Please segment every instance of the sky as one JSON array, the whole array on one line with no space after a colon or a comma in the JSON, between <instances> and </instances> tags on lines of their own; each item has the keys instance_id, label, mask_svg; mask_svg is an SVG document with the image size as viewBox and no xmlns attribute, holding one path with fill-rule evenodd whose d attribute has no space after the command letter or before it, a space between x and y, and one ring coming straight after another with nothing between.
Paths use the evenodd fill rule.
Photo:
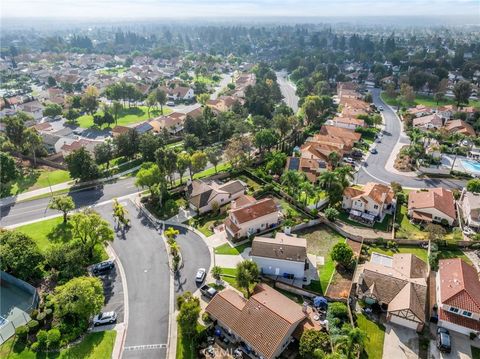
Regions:
<instances>
[{"instance_id":1,"label":"sky","mask_svg":"<svg viewBox=\"0 0 480 359\"><path fill-rule=\"evenodd\" d=\"M374 16L478 16L480 24L480 0L304 0L176 0L1 0L0 11L2 18L28 17L37 18L43 17L80 19L85 18L189 18L224 17L241 19L246 16L253 17L278 16L287 17L331 17Z\"/></svg>"}]
</instances>

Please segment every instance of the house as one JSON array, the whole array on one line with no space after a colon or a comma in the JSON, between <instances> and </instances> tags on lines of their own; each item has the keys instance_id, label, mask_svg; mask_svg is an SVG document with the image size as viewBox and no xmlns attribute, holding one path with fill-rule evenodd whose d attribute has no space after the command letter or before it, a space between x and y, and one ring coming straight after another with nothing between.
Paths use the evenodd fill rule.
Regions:
<instances>
[{"instance_id":1,"label":"house","mask_svg":"<svg viewBox=\"0 0 480 359\"><path fill-rule=\"evenodd\" d=\"M134 130L140 135L148 132L153 130L153 126L148 122L143 122L134 127Z\"/></svg>"},{"instance_id":2,"label":"house","mask_svg":"<svg viewBox=\"0 0 480 359\"><path fill-rule=\"evenodd\" d=\"M131 128L129 127L118 125L112 129L112 135L114 138L120 136L120 135L128 133L128 130L129 132Z\"/></svg>"},{"instance_id":3,"label":"house","mask_svg":"<svg viewBox=\"0 0 480 359\"><path fill-rule=\"evenodd\" d=\"M64 156L64 157L73 152L82 148L83 148L91 154L93 154L95 146L96 146L102 143L101 141L94 141L83 139L79 139L81 140L75 140L69 143L65 142L63 146L61 146L60 151Z\"/></svg>"},{"instance_id":4,"label":"house","mask_svg":"<svg viewBox=\"0 0 480 359\"><path fill-rule=\"evenodd\" d=\"M228 238L233 239L237 239L265 231L266 230L277 226L280 222L282 215L275 202L272 198L266 198L258 200L250 196L245 195L232 202L232 207L229 211L229 215L225 222L225 227Z\"/></svg>"},{"instance_id":5,"label":"house","mask_svg":"<svg viewBox=\"0 0 480 359\"><path fill-rule=\"evenodd\" d=\"M173 88L162 88L167 94L168 99L172 101L188 101L193 100L195 96L194 91L193 89L189 87L180 86L176 86Z\"/></svg>"},{"instance_id":6,"label":"house","mask_svg":"<svg viewBox=\"0 0 480 359\"><path fill-rule=\"evenodd\" d=\"M480 231L480 193L475 193L466 191L463 192L460 204L463 216L464 221L466 225L479 231Z\"/></svg>"},{"instance_id":7,"label":"house","mask_svg":"<svg viewBox=\"0 0 480 359\"><path fill-rule=\"evenodd\" d=\"M439 260L439 269L436 276L436 295L438 315L438 325L456 332L468 335L473 332L480 332L480 283L478 274L474 267L468 264L459 258Z\"/></svg>"},{"instance_id":8,"label":"house","mask_svg":"<svg viewBox=\"0 0 480 359\"><path fill-rule=\"evenodd\" d=\"M327 171L327 162L319 159L312 159L301 157L295 157L291 156L287 158L286 164L285 171L298 171L303 172L311 183L316 183L317 179L321 172Z\"/></svg>"},{"instance_id":9,"label":"house","mask_svg":"<svg viewBox=\"0 0 480 359\"><path fill-rule=\"evenodd\" d=\"M167 116L160 116L150 121L149 123L152 127L154 132L159 133L166 130L173 135L177 134L183 130L184 126L185 115L180 113L173 113Z\"/></svg>"},{"instance_id":10,"label":"house","mask_svg":"<svg viewBox=\"0 0 480 359\"><path fill-rule=\"evenodd\" d=\"M443 188L432 188L434 189L412 191L409 193L408 206L408 216L415 221L424 222L448 223L450 226L456 223L456 219L455 200L451 191Z\"/></svg>"},{"instance_id":11,"label":"house","mask_svg":"<svg viewBox=\"0 0 480 359\"><path fill-rule=\"evenodd\" d=\"M452 105L446 105L444 106L438 107L436 112L438 116L439 116L446 119L447 120L451 119L456 111L456 106Z\"/></svg>"},{"instance_id":12,"label":"house","mask_svg":"<svg viewBox=\"0 0 480 359\"><path fill-rule=\"evenodd\" d=\"M215 181L199 180L195 180L187 184L186 190L190 208L191 208L201 214L212 210L212 207L216 205L221 206L227 204L243 195L247 187L245 183L239 180L234 180L226 183L222 183Z\"/></svg>"},{"instance_id":13,"label":"house","mask_svg":"<svg viewBox=\"0 0 480 359\"><path fill-rule=\"evenodd\" d=\"M417 118L417 117L421 117L430 115L434 113L434 111L432 108L422 105L418 105L416 106L408 109L407 112L407 113L412 115Z\"/></svg>"},{"instance_id":14,"label":"house","mask_svg":"<svg viewBox=\"0 0 480 359\"><path fill-rule=\"evenodd\" d=\"M310 307L299 305L274 289L265 284L258 284L255 288L251 297L247 300L233 290L229 289L224 290L214 296L207 306L205 310L213 321L215 326L225 334L234 343L244 343L247 348L251 350L249 354L253 358L260 358L269 359L278 358L294 338L299 339L305 329L321 330L320 322L313 320L314 314Z\"/></svg>"},{"instance_id":15,"label":"house","mask_svg":"<svg viewBox=\"0 0 480 359\"><path fill-rule=\"evenodd\" d=\"M412 254L396 254L389 256L373 252L369 262L365 263L356 274L356 295L368 304L377 304L387 312L387 321L394 323L419 331L423 330L426 320L427 294L427 286L428 269L426 263Z\"/></svg>"},{"instance_id":16,"label":"house","mask_svg":"<svg viewBox=\"0 0 480 359\"><path fill-rule=\"evenodd\" d=\"M443 119L437 114L430 114L432 115L423 116L415 118L414 118L412 123L413 127L425 130L440 129L443 125Z\"/></svg>"},{"instance_id":17,"label":"house","mask_svg":"<svg viewBox=\"0 0 480 359\"><path fill-rule=\"evenodd\" d=\"M342 208L348 210L352 216L364 218L372 223L374 221L382 222L386 214L393 214L396 206L396 201L394 192L390 186L373 182L369 182L361 189L357 187L348 187L344 190L342 204Z\"/></svg>"},{"instance_id":18,"label":"house","mask_svg":"<svg viewBox=\"0 0 480 359\"><path fill-rule=\"evenodd\" d=\"M40 133L41 139L42 137L43 144L48 154L56 153L56 145L61 139L61 137L53 134L45 133Z\"/></svg>"},{"instance_id":19,"label":"house","mask_svg":"<svg viewBox=\"0 0 480 359\"><path fill-rule=\"evenodd\" d=\"M345 128L347 129L354 130L358 127L366 127L365 121L363 120L351 117L343 117L337 116L332 119L327 121L326 122L327 125L331 125L337 127Z\"/></svg>"},{"instance_id":20,"label":"house","mask_svg":"<svg viewBox=\"0 0 480 359\"><path fill-rule=\"evenodd\" d=\"M306 239L285 234L277 231L275 238L257 236L253 240L250 255L251 259L257 264L262 274L278 276L287 276L291 278L303 279L305 275L305 271L307 262L307 243Z\"/></svg>"},{"instance_id":21,"label":"house","mask_svg":"<svg viewBox=\"0 0 480 359\"><path fill-rule=\"evenodd\" d=\"M18 109L24 112L35 120L40 120L43 116L43 112L44 106L37 101L31 101L18 106Z\"/></svg>"},{"instance_id":22,"label":"house","mask_svg":"<svg viewBox=\"0 0 480 359\"><path fill-rule=\"evenodd\" d=\"M444 127L449 134L455 133L459 133L464 135L467 136L472 136L472 137L476 136L476 133L473 127L465 121L457 119L458 120L453 120L447 121L447 122Z\"/></svg>"}]
</instances>

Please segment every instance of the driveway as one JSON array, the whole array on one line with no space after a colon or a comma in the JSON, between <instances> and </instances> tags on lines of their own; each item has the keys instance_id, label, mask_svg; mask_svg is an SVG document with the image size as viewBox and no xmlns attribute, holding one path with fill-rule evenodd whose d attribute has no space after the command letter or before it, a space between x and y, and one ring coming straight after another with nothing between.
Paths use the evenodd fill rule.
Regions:
<instances>
[{"instance_id":1,"label":"driveway","mask_svg":"<svg viewBox=\"0 0 480 359\"><path fill-rule=\"evenodd\" d=\"M163 240L157 231L143 215L139 214L136 208L129 199L119 201L128 209L128 217L131 221L131 228L124 233L118 232L112 245L124 268L128 290L129 316L123 358L164 358L166 354L166 346L168 338L170 286L170 279L167 253ZM110 203L95 208L98 212L113 225L112 205Z\"/></svg>"},{"instance_id":2,"label":"driveway","mask_svg":"<svg viewBox=\"0 0 480 359\"><path fill-rule=\"evenodd\" d=\"M419 342L417 333L414 330L393 324L389 323L386 323L385 337L384 342L383 355L383 359L418 359L419 349Z\"/></svg>"},{"instance_id":3,"label":"driveway","mask_svg":"<svg viewBox=\"0 0 480 359\"><path fill-rule=\"evenodd\" d=\"M102 310L104 312L115 311L117 314L117 323L122 323L124 320L124 294L122 282L120 272L118 268L118 260L115 260L115 267L104 275L98 276L103 283L105 299L105 304Z\"/></svg>"},{"instance_id":4,"label":"driveway","mask_svg":"<svg viewBox=\"0 0 480 359\"><path fill-rule=\"evenodd\" d=\"M471 345L471 341L467 336L454 333L450 331L452 344L452 349L450 354L440 352L436 346L436 340L430 340L429 353L429 358L434 359L472 359Z\"/></svg>"}]
</instances>

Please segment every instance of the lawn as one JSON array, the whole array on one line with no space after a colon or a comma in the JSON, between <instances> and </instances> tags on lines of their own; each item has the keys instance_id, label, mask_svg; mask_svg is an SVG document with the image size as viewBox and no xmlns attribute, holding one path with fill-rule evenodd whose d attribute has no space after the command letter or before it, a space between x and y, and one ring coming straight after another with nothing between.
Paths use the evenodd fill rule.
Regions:
<instances>
[{"instance_id":1,"label":"lawn","mask_svg":"<svg viewBox=\"0 0 480 359\"><path fill-rule=\"evenodd\" d=\"M203 234L208 237L214 234L211 228L213 226L215 226L215 223L219 224L225 220L228 214L226 211L217 215L207 214L197 217L193 221L193 226L199 230Z\"/></svg>"},{"instance_id":2,"label":"lawn","mask_svg":"<svg viewBox=\"0 0 480 359\"><path fill-rule=\"evenodd\" d=\"M361 354L361 358L376 359L382 359L383 353L383 348L385 332L385 327L381 324L376 323L370 320L362 314L357 314L357 324L360 329L364 331L367 335L367 339L365 347L365 353Z\"/></svg>"},{"instance_id":3,"label":"lawn","mask_svg":"<svg viewBox=\"0 0 480 359\"><path fill-rule=\"evenodd\" d=\"M248 193L251 194L256 191L262 188L262 185L249 177L245 175L243 175L236 178L247 184L248 188Z\"/></svg>"},{"instance_id":4,"label":"lawn","mask_svg":"<svg viewBox=\"0 0 480 359\"><path fill-rule=\"evenodd\" d=\"M224 255L238 255L242 253L247 248L251 247L251 242L247 242L238 246L233 247L228 243L226 243L215 248L215 254Z\"/></svg>"},{"instance_id":5,"label":"lawn","mask_svg":"<svg viewBox=\"0 0 480 359\"><path fill-rule=\"evenodd\" d=\"M230 163L222 163L218 165L217 164L217 168L212 167L200 172L193 175L193 179L198 179L214 175L218 172L223 172L229 170L231 167ZM184 177L188 179L188 176Z\"/></svg>"},{"instance_id":6,"label":"lawn","mask_svg":"<svg viewBox=\"0 0 480 359\"><path fill-rule=\"evenodd\" d=\"M480 359L480 348L475 347L471 346L472 355L472 359Z\"/></svg>"},{"instance_id":7,"label":"lawn","mask_svg":"<svg viewBox=\"0 0 480 359\"><path fill-rule=\"evenodd\" d=\"M425 95L421 95L417 94L415 98L414 104L412 106L418 105L420 104L429 107L435 107L456 104L455 100L452 98L447 98L442 101L436 102L432 96ZM385 92L381 92L381 97L383 101L392 106L398 106L399 100L389 97ZM480 109L480 101L476 100L477 101L470 101L468 106L472 106Z\"/></svg>"},{"instance_id":8,"label":"lawn","mask_svg":"<svg viewBox=\"0 0 480 359\"><path fill-rule=\"evenodd\" d=\"M87 334L82 342L67 349L63 349L56 353L36 353L27 348L21 349L14 347L14 343L13 338L4 343L0 348L0 357L7 359L27 359L44 358L48 359L52 358L61 359L65 359L69 358L74 359L86 359L109 358L111 357L117 331L111 330L106 331L98 332Z\"/></svg>"},{"instance_id":9,"label":"lawn","mask_svg":"<svg viewBox=\"0 0 480 359\"><path fill-rule=\"evenodd\" d=\"M126 107L120 111L118 121L118 125L124 126L144 121L161 115L160 109L150 109L150 116L148 113L148 108L145 106L137 106L135 107ZM77 119L79 126L83 128L88 128L94 125L92 115L85 114ZM163 112L164 115L167 115L173 111L170 108L164 107ZM96 114L102 115L103 113L100 109ZM110 126L115 126L115 123Z\"/></svg>"},{"instance_id":10,"label":"lawn","mask_svg":"<svg viewBox=\"0 0 480 359\"><path fill-rule=\"evenodd\" d=\"M190 337L186 338L182 336L181 330L179 326L177 334L177 340L176 359L195 359L198 357L196 349L196 344L194 339ZM200 324L197 324L197 337L207 328Z\"/></svg>"},{"instance_id":11,"label":"lawn","mask_svg":"<svg viewBox=\"0 0 480 359\"><path fill-rule=\"evenodd\" d=\"M396 253L412 253L425 262L427 262L428 259L427 254L427 250L422 248L419 246L398 246L398 249L395 251L390 250L392 249L387 249L383 247L373 247L373 246L369 248L369 254L375 252L386 255L391 256Z\"/></svg>"},{"instance_id":12,"label":"lawn","mask_svg":"<svg viewBox=\"0 0 480 359\"><path fill-rule=\"evenodd\" d=\"M325 293L330 280L335 269L335 264L329 255L334 245L345 240L341 235L326 227L314 227L316 228L303 231L298 233L299 238L300 237L306 238L307 242L307 253L324 257L324 265L318 266L319 277L319 281L313 281L306 289L312 290L321 293Z\"/></svg>"},{"instance_id":13,"label":"lawn","mask_svg":"<svg viewBox=\"0 0 480 359\"><path fill-rule=\"evenodd\" d=\"M101 69L97 72L100 74L108 75L112 75L116 74L117 75L121 73L123 73L127 71L127 68L123 67L116 67L112 68L107 68Z\"/></svg>"},{"instance_id":14,"label":"lawn","mask_svg":"<svg viewBox=\"0 0 480 359\"><path fill-rule=\"evenodd\" d=\"M374 222L376 223L372 227L366 226L358 222L350 220L349 218L349 214L347 212L340 210L338 219L343 222L348 224L352 226L368 228L372 228L380 231L387 232L389 231L390 224L392 220L392 216L389 214L387 214L382 222Z\"/></svg>"},{"instance_id":15,"label":"lawn","mask_svg":"<svg viewBox=\"0 0 480 359\"><path fill-rule=\"evenodd\" d=\"M51 244L71 241L72 239L71 225L63 226L63 217L57 217L55 218L33 223L18 227L15 229L31 237L37 244L40 250L45 253ZM108 256L103 246L97 246L95 252L96 250L94 261L99 261L108 259Z\"/></svg>"},{"instance_id":16,"label":"lawn","mask_svg":"<svg viewBox=\"0 0 480 359\"><path fill-rule=\"evenodd\" d=\"M53 170L51 171L43 169L39 169L33 170L29 169L25 169L25 173L18 179L7 186L5 186L5 190L1 190L2 197L13 195L17 195L21 193L51 186L61 183L70 181L71 179L68 171L60 170Z\"/></svg>"}]
</instances>

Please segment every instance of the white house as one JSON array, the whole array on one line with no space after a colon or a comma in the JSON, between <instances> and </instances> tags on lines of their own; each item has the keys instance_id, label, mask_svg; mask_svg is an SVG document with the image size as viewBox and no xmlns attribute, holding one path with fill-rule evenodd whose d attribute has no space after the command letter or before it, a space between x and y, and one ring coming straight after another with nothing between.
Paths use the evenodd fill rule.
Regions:
<instances>
[{"instance_id":1,"label":"white house","mask_svg":"<svg viewBox=\"0 0 480 359\"><path fill-rule=\"evenodd\" d=\"M232 202L232 207L229 212L229 216L224 222L227 235L230 239L237 239L258 233L274 227L279 224L282 215L275 202L272 198L266 198L258 200L250 196L242 196Z\"/></svg>"},{"instance_id":2,"label":"white house","mask_svg":"<svg viewBox=\"0 0 480 359\"><path fill-rule=\"evenodd\" d=\"M460 202L464 221L467 226L480 230L480 193L475 193L466 191L462 194L461 203Z\"/></svg>"},{"instance_id":3,"label":"white house","mask_svg":"<svg viewBox=\"0 0 480 359\"><path fill-rule=\"evenodd\" d=\"M443 188L432 188L434 189L412 191L409 193L408 208L408 216L416 221L423 222L433 222L440 223L444 222L452 226L456 221L456 217L455 200L451 191Z\"/></svg>"},{"instance_id":4,"label":"white house","mask_svg":"<svg viewBox=\"0 0 480 359\"><path fill-rule=\"evenodd\" d=\"M252 248L250 254L251 259L256 263L263 274L268 275L283 276L287 275L291 278L297 278L302 279L305 275L305 271L307 260L307 243L306 239L289 235L277 231L275 238L263 237L255 237L252 243Z\"/></svg>"},{"instance_id":5,"label":"white house","mask_svg":"<svg viewBox=\"0 0 480 359\"><path fill-rule=\"evenodd\" d=\"M173 89L169 89L167 94L169 100L178 101L178 100L189 101L195 98L194 90L193 89L189 87L178 86Z\"/></svg>"},{"instance_id":6,"label":"white house","mask_svg":"<svg viewBox=\"0 0 480 359\"><path fill-rule=\"evenodd\" d=\"M371 218L372 215L376 221L383 221L386 214L393 214L396 204L395 195L391 187L386 185L372 182L369 182L361 189L357 187L348 187L344 190L342 204L342 208L359 217Z\"/></svg>"},{"instance_id":7,"label":"white house","mask_svg":"<svg viewBox=\"0 0 480 359\"><path fill-rule=\"evenodd\" d=\"M480 283L478 274L474 267L468 264L458 257L451 259L443 259L439 261L439 268L436 278L436 291L438 318L438 325L459 333L467 335L473 332L480 333Z\"/></svg>"},{"instance_id":8,"label":"white house","mask_svg":"<svg viewBox=\"0 0 480 359\"><path fill-rule=\"evenodd\" d=\"M247 187L245 183L239 180L230 181L224 184L216 181L195 180L187 184L186 190L190 208L201 214L210 211L216 205L219 207L229 203L243 195Z\"/></svg>"}]
</instances>

